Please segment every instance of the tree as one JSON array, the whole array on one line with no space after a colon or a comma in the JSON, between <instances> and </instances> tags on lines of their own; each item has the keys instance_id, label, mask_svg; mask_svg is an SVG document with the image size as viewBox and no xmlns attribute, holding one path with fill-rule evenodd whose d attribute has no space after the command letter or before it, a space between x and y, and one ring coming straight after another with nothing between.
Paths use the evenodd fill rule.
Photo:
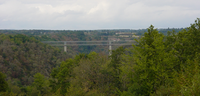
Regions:
<instances>
[{"instance_id":1,"label":"tree","mask_svg":"<svg viewBox=\"0 0 200 96\"><path fill-rule=\"evenodd\" d=\"M50 91L55 92L59 91L59 93L63 95L66 94L68 89L70 85L70 78L73 76L72 73L74 67L79 66L79 63L82 58L86 58L88 57L84 54L80 54L74 57L76 58L72 59L71 58L66 60L67 61L63 61L60 65L60 67L54 68L51 73L51 77L53 77L49 80L50 82L50 87L53 89Z\"/></svg>"},{"instance_id":2,"label":"tree","mask_svg":"<svg viewBox=\"0 0 200 96\"><path fill-rule=\"evenodd\" d=\"M40 93L37 93L43 95L49 92L49 90L50 90L48 86L49 86L49 82L48 81L42 74L38 73L34 75L34 81L32 85L34 89L35 86L36 88Z\"/></svg>"},{"instance_id":3,"label":"tree","mask_svg":"<svg viewBox=\"0 0 200 96\"><path fill-rule=\"evenodd\" d=\"M105 66L108 60L108 57L104 55L99 54L95 52L91 52L91 53L87 55L87 58L82 58L79 63L78 66L74 67L73 72L72 71L73 76L71 79L70 83L70 87L69 87L67 95L84 95L89 96L87 95L101 96L104 94L109 94L111 93L109 89L111 86L109 83L109 79L110 77L106 75L103 69L103 66Z\"/></svg>"},{"instance_id":4,"label":"tree","mask_svg":"<svg viewBox=\"0 0 200 96\"><path fill-rule=\"evenodd\" d=\"M5 82L6 77L1 71L0 74L0 92L4 92L8 89L8 85L6 81Z\"/></svg>"},{"instance_id":5,"label":"tree","mask_svg":"<svg viewBox=\"0 0 200 96\"><path fill-rule=\"evenodd\" d=\"M111 91L115 91L113 92L117 93L117 91L122 89L122 86L120 78L121 71L120 66L121 68L123 59L122 55L123 57L125 50L123 47L120 47L115 50L112 50L112 55L110 56L111 60L111 61L108 65L109 70L110 68L110 73L109 71L111 78L112 76L112 82L111 80L112 84L111 83L112 87L114 87L114 90Z\"/></svg>"},{"instance_id":6,"label":"tree","mask_svg":"<svg viewBox=\"0 0 200 96\"><path fill-rule=\"evenodd\" d=\"M174 45L174 49L177 51L175 55L178 57L179 61L179 66L177 70L179 71L181 70L181 66L185 66L184 67L188 66L187 61L187 59L191 59L191 60L195 58L196 53L200 53L200 37L199 39L200 35L200 20L198 17L194 24L190 24L192 25L186 29L179 32L176 37L177 37L177 38Z\"/></svg>"},{"instance_id":7,"label":"tree","mask_svg":"<svg viewBox=\"0 0 200 96\"><path fill-rule=\"evenodd\" d=\"M148 29L148 32L145 33L144 36L137 41L137 45L133 45L133 55L131 62L134 60L135 64L133 66L133 70L128 74L133 74L133 76L131 78L131 86L130 86L128 91L133 95L149 95L155 92L161 85L165 85L168 83L167 81L172 72L171 68L173 67L171 61L173 57L171 52L167 53L165 52L164 35L160 33L151 25Z\"/></svg>"}]
</instances>

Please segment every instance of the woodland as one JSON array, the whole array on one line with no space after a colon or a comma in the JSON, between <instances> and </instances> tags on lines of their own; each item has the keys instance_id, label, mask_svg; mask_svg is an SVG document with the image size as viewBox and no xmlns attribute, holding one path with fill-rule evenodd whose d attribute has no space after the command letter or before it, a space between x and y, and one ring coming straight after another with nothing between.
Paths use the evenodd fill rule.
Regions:
<instances>
[{"instance_id":1,"label":"woodland","mask_svg":"<svg viewBox=\"0 0 200 96\"><path fill-rule=\"evenodd\" d=\"M59 41L56 33L50 33L47 35L29 35L25 32L22 34L16 33L15 31L11 32L0 32L0 96L196 96L200 95L200 27L200 20L198 17L193 24L186 28L179 30L168 30L168 32L162 32L162 30L155 29L152 24L144 33L140 33L141 35L139 39L133 39L137 42L130 47L124 47L122 46L112 51L110 56L102 52L98 52L94 51L83 53L83 51L78 54L72 52L70 53L62 52L60 48L49 46L51 45L40 43L45 39L51 41ZM89 40L87 36L83 37L83 32L77 32L77 36L72 34L73 32L63 33L64 34L68 34L66 39ZM90 38L90 40L98 40L94 38ZM107 38L97 38L103 40ZM57 37L57 38L52 38L51 36Z\"/></svg>"}]
</instances>

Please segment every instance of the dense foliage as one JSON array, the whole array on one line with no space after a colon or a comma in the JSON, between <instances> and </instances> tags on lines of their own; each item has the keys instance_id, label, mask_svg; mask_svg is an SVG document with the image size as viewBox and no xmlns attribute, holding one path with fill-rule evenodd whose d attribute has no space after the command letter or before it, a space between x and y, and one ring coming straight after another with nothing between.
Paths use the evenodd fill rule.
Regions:
<instances>
[{"instance_id":1,"label":"dense foliage","mask_svg":"<svg viewBox=\"0 0 200 96\"><path fill-rule=\"evenodd\" d=\"M58 48L55 48L46 44L44 44L32 37L30 37L23 35L17 34L19 35L10 35L0 34L0 71L6 74L8 79L12 80L14 79L19 82L17 83L20 85L28 85L32 83L33 81L33 75L39 72L40 73L48 77L51 72L51 70L55 67L60 64L60 62L66 59L67 58L69 58L69 56L61 52Z\"/></svg>"},{"instance_id":2,"label":"dense foliage","mask_svg":"<svg viewBox=\"0 0 200 96\"><path fill-rule=\"evenodd\" d=\"M5 79L6 79L6 76L2 73L0 71L0 92L4 92L8 89L8 85Z\"/></svg>"},{"instance_id":3,"label":"dense foliage","mask_svg":"<svg viewBox=\"0 0 200 96\"><path fill-rule=\"evenodd\" d=\"M112 55L108 56L102 53L91 52L88 54L81 54L77 55L73 58L69 58L59 64L55 64L57 62L51 63L59 66L52 66L54 67L51 71L49 79L42 71L35 72L34 75L30 74L33 78L31 84L24 86L18 86L16 80L8 80L8 88L5 87L5 91L0 93L0 94L7 95L27 95L33 96L37 95L68 96L171 96L190 96L188 95L196 96L200 95L199 89L200 79L200 65L199 67L200 59L200 49L199 45L200 39L200 19L197 19L194 24L191 24L191 26L178 32L170 31L165 35L154 28L153 24L148 28L146 33L144 33L142 37L136 40L137 44L133 44L132 48L128 48L120 47L116 50L112 50ZM26 42L32 42L27 37L27 39L22 35L23 39L20 40L16 39L9 39L11 43L18 46L22 45ZM10 62L6 63L4 62L8 56L12 56L12 54L6 55L3 50L0 55L2 56L4 63L0 65L10 64ZM51 53L57 60L60 55L58 55ZM4 70L2 72L9 77L8 71ZM21 64L21 68L26 67L26 63ZM4 77L0 82L5 80L5 75L1 75ZM24 78L26 76L17 75L20 79L20 76ZM5 38L0 42L4 42L7 40ZM17 57L23 56L26 54L22 54ZM45 66L36 68L44 68L45 70ZM25 70L28 72L32 68ZM14 65L9 67L15 68ZM16 70L17 72L21 72L20 70ZM6 81L4 85L0 86L6 86ZM20 61L20 58L15 59ZM12 81L15 81L16 83L12 83ZM3 43L9 45L8 43Z\"/></svg>"}]
</instances>

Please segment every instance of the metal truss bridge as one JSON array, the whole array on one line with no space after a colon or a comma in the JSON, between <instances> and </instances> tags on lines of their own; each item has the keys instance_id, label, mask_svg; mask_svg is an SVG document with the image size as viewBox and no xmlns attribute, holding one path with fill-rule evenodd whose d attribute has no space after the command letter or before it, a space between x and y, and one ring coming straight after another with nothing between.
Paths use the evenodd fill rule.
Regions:
<instances>
[{"instance_id":1,"label":"metal truss bridge","mask_svg":"<svg viewBox=\"0 0 200 96\"><path fill-rule=\"evenodd\" d=\"M110 41L42 41L42 43L44 43L48 44L52 46L64 46L64 52L67 52L67 46L90 46L94 45L101 46L108 46L109 50L113 50L112 49L112 46L118 46L131 45L135 43L135 42L134 40L130 40L116 41L108 40ZM110 51L109 55L111 55L111 51Z\"/></svg>"}]
</instances>

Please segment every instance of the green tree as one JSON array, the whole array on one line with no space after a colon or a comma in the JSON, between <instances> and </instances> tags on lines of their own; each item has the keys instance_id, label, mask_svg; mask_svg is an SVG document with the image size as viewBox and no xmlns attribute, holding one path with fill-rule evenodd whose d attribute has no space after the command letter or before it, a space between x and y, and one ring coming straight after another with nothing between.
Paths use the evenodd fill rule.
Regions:
<instances>
[{"instance_id":1,"label":"green tree","mask_svg":"<svg viewBox=\"0 0 200 96\"><path fill-rule=\"evenodd\" d=\"M169 55L172 54L171 52L167 53L165 51L166 48L164 42L164 35L160 33L151 25L148 29L148 32L145 33L144 36L137 41L138 44L137 45L133 45L133 57L130 61L131 63L133 59L135 63L133 66L133 71L132 71L128 74L132 74L133 75L131 79L131 85L129 88L129 94L136 95L136 96L141 95L149 95L153 93L162 85L166 85L168 82L167 83L168 78L170 78L172 70L170 69L173 67L171 61L173 57L173 56Z\"/></svg>"},{"instance_id":2,"label":"green tree","mask_svg":"<svg viewBox=\"0 0 200 96\"><path fill-rule=\"evenodd\" d=\"M53 77L49 80L50 82L50 87L53 89L50 91L55 92L59 91L60 94L65 95L63 94L67 93L67 91L70 85L70 81L69 83L71 77L73 76L72 74L73 68L79 65L78 63L79 63L82 58L87 58L85 54L80 54L74 57L76 58L73 59L67 59L67 60L62 62L60 65L60 67L54 68L51 73L51 77Z\"/></svg>"},{"instance_id":3,"label":"green tree","mask_svg":"<svg viewBox=\"0 0 200 96\"><path fill-rule=\"evenodd\" d=\"M115 91L114 92L116 95L117 91L122 89L122 83L120 79L121 70L120 68L122 65L123 57L125 50L123 47L120 47L115 50L112 50L112 55L110 57L111 60L109 64L108 63L108 67L110 70L110 76L112 76L112 82L111 80L112 84L110 85L115 89L111 91Z\"/></svg>"},{"instance_id":4,"label":"green tree","mask_svg":"<svg viewBox=\"0 0 200 96\"><path fill-rule=\"evenodd\" d=\"M1 71L0 74L0 92L4 92L8 89L8 85L6 81L5 82L6 77Z\"/></svg>"},{"instance_id":5,"label":"green tree","mask_svg":"<svg viewBox=\"0 0 200 96\"><path fill-rule=\"evenodd\" d=\"M104 55L96 53L97 52L92 52L86 56L88 57L86 58L82 58L79 63L78 66L74 67L73 71L73 75L74 75L71 79L70 83L70 87L69 87L67 95L81 95L91 96L95 95L96 96L101 96L106 94L110 94L111 93L109 89L111 86L109 83L110 81L109 82L110 77L108 76L107 75L105 71L103 66L107 66L106 65L108 61L108 57Z\"/></svg>"},{"instance_id":6,"label":"green tree","mask_svg":"<svg viewBox=\"0 0 200 96\"><path fill-rule=\"evenodd\" d=\"M34 75L34 81L32 85L34 89L34 87L39 91L38 95L39 94L43 95L48 93L50 89L49 86L49 82L42 74L38 73Z\"/></svg>"},{"instance_id":7,"label":"green tree","mask_svg":"<svg viewBox=\"0 0 200 96\"><path fill-rule=\"evenodd\" d=\"M181 70L181 66L187 67L188 66L187 61L189 58L190 60L194 59L196 53L200 53L200 45L199 47L200 43L199 43L200 41L200 19L198 18L193 25L192 23L191 26L184 30L180 31L177 35L175 40L176 40L173 45L174 45L173 49L177 51L174 55L178 56L179 62L177 66L178 69L175 70L179 71Z\"/></svg>"}]
</instances>

